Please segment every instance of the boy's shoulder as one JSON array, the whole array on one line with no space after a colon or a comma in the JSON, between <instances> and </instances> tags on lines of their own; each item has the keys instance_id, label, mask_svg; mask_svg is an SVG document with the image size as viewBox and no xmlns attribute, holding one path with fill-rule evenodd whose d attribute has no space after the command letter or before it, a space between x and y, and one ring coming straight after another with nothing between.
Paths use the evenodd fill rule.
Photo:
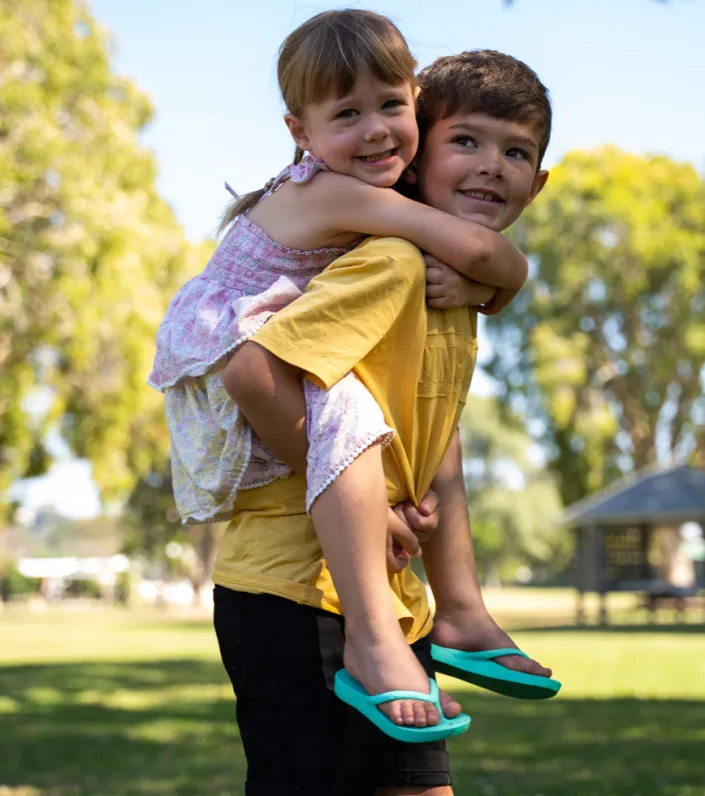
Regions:
<instances>
[{"instance_id":1,"label":"boy's shoulder","mask_svg":"<svg viewBox=\"0 0 705 796\"><path fill-rule=\"evenodd\" d=\"M425 263L422 252L414 244L403 238L370 236L362 241L351 253L354 258L369 263L371 270L378 271L382 269L388 274L390 269L399 276L399 280L414 285L421 283L425 286Z\"/></svg>"},{"instance_id":2,"label":"boy's shoulder","mask_svg":"<svg viewBox=\"0 0 705 796\"><path fill-rule=\"evenodd\" d=\"M405 265L419 264L423 266L423 255L419 248L409 241L403 238L388 236L371 236L364 239L355 250L359 254L371 257L387 257Z\"/></svg>"}]
</instances>

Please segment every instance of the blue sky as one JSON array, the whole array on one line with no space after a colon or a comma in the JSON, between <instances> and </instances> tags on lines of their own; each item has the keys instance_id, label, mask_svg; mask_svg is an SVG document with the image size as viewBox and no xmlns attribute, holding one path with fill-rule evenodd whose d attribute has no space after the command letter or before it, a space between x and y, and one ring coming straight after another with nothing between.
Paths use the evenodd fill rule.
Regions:
<instances>
[{"instance_id":1,"label":"blue sky","mask_svg":"<svg viewBox=\"0 0 705 796\"><path fill-rule=\"evenodd\" d=\"M373 0L361 6L390 16L400 27L422 67L441 55L477 48L499 49L520 58L534 68L553 95L555 126L546 164L555 164L566 151L612 143L632 152L661 152L705 169L705 0L672 0L668 6L652 0L517 0L510 10L499 0ZM277 50L287 33L310 16L335 5L272 0L92 0L93 14L113 33L113 68L130 77L151 97L156 118L142 138L158 162L160 191L173 207L191 239L198 240L212 233L228 197L222 186L225 179L241 193L259 187L288 163L293 149L282 120L283 108L276 89L275 68ZM52 502L65 513L87 516L96 513L98 503L87 463L64 460L47 476L21 490L29 508ZM473 383L473 392L486 392L489 386L479 373Z\"/></svg>"}]
</instances>

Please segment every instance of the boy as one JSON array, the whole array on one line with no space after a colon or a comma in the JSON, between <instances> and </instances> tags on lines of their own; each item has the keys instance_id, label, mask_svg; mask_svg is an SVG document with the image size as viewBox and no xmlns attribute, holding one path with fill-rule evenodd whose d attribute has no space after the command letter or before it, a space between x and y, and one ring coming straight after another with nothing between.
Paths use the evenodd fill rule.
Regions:
<instances>
[{"instance_id":1,"label":"boy","mask_svg":"<svg viewBox=\"0 0 705 796\"><path fill-rule=\"evenodd\" d=\"M423 350L399 363L406 342L402 329L418 328L417 302L424 300L418 250L396 239L371 239L315 279L316 287L276 316L232 357L225 384L261 439L281 456L281 440L272 432L271 417L274 409L286 427L300 431L288 440L288 462L299 472L305 459L304 411L299 382L301 371L328 387L342 375L328 356L308 343L326 336L344 338L357 374L378 401L398 435L383 455L390 504L419 498L432 481L441 505L439 529L424 546L424 561L438 609L433 628L424 589L408 568L391 579L398 620L427 672L432 673L428 638L445 647L471 651L514 646L487 614L478 587L472 550L456 426L474 366L476 314L457 304L477 287L441 264L431 263L428 272L429 306ZM242 496L222 546L214 576L217 587L215 621L224 661L238 696L238 719L248 760L248 793L452 794L444 742L418 744L411 749L391 740L337 702L330 689L336 669L365 666L347 646L343 662L343 627L338 599L309 519L300 508L301 480L294 477ZM533 72L515 59L491 51L440 59L420 75L422 97L419 114L422 145L411 179L423 202L500 231L510 225L541 190L549 175L539 167L550 135L551 112L547 92ZM370 305L370 326L385 325L371 350L355 338L355 329L322 327L320 307L342 307ZM375 672L366 672L369 693L391 690L401 678L397 658L381 643ZM378 319L374 303L381 288L402 282L406 292L390 322ZM499 660L508 667L546 676L551 673L533 661L512 656ZM348 266L373 275L354 284L340 276ZM498 311L510 297L484 294L488 312ZM329 562L337 581L347 562ZM347 612L347 635L355 635L354 618ZM442 707L448 716L460 709L447 700ZM407 373L422 373L419 382L410 385Z\"/></svg>"}]
</instances>

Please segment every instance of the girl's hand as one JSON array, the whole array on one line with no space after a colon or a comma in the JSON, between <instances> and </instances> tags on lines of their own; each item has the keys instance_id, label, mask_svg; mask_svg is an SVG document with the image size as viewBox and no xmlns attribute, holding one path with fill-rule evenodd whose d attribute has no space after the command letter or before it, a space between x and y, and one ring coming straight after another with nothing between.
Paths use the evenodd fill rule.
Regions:
<instances>
[{"instance_id":1,"label":"girl's hand","mask_svg":"<svg viewBox=\"0 0 705 796\"><path fill-rule=\"evenodd\" d=\"M445 309L465 306L476 307L490 303L494 298L497 292L497 288L482 284L468 278L449 266L432 256L427 254L425 258L426 266L426 294L428 306L435 309Z\"/></svg>"}]
</instances>

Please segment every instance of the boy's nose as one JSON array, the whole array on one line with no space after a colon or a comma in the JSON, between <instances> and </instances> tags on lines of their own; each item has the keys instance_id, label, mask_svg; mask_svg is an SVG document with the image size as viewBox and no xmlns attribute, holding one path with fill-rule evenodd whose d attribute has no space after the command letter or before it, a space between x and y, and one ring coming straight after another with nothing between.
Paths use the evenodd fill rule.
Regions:
<instances>
[{"instance_id":1,"label":"boy's nose","mask_svg":"<svg viewBox=\"0 0 705 796\"><path fill-rule=\"evenodd\" d=\"M493 179L502 178L503 174L503 168L502 159L499 152L488 147L484 152L478 152L478 157L475 165L476 171L479 176L485 176Z\"/></svg>"},{"instance_id":2,"label":"boy's nose","mask_svg":"<svg viewBox=\"0 0 705 796\"><path fill-rule=\"evenodd\" d=\"M478 175L490 177L492 179L501 179L503 176L503 171L501 162L496 159L486 159L477 165L477 171Z\"/></svg>"}]
</instances>

